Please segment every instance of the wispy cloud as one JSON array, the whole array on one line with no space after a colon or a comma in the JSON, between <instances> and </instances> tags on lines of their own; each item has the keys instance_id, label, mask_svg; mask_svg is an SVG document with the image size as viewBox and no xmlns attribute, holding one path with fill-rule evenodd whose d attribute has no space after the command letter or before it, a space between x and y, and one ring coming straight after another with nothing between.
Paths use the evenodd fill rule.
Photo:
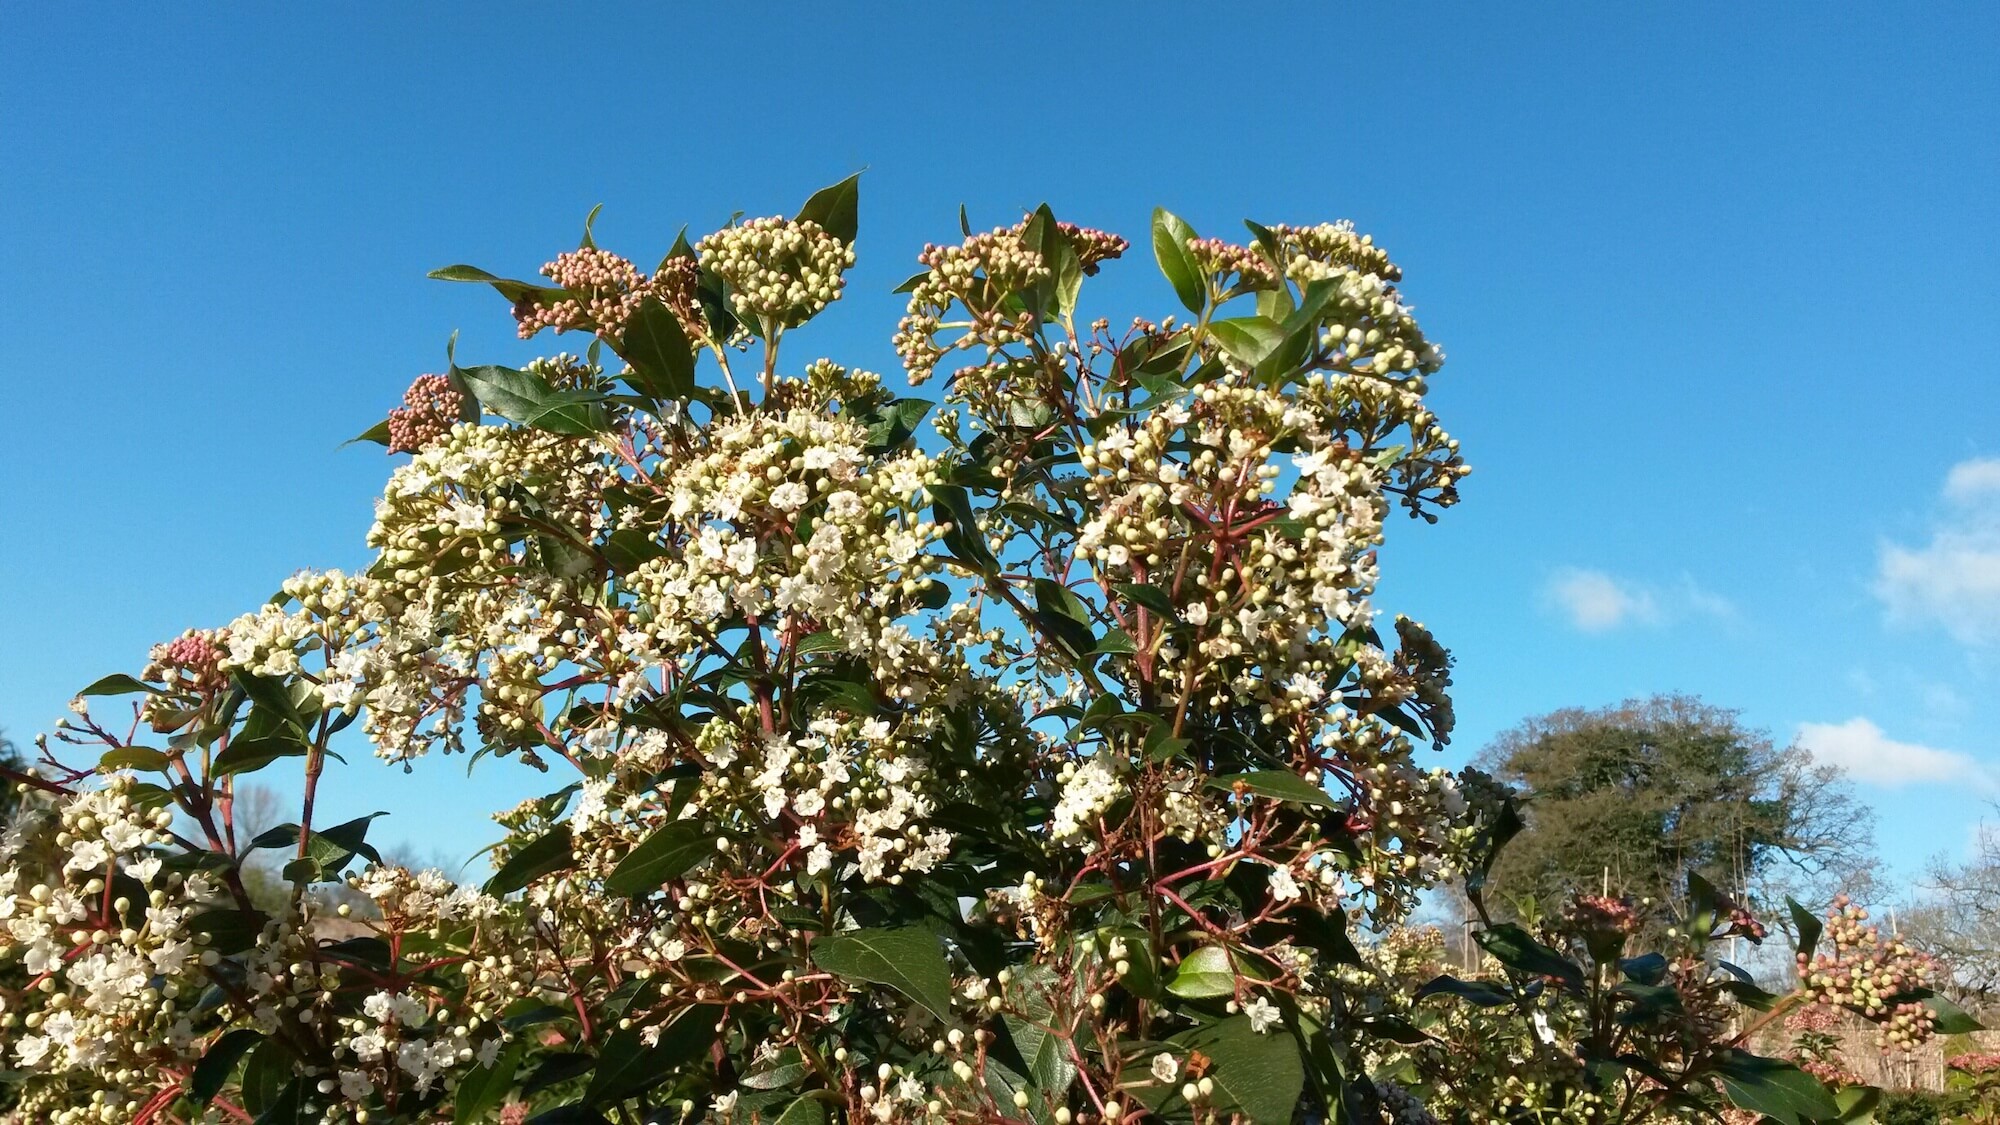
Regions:
<instances>
[{"instance_id":1,"label":"wispy cloud","mask_svg":"<svg viewBox=\"0 0 2000 1125\"><path fill-rule=\"evenodd\" d=\"M1937 625L1964 644L1984 644L2000 639L2000 458L1973 458L1952 467L1941 490L1949 508L1926 545L1884 544L1879 555L1875 590L1893 622Z\"/></svg>"},{"instance_id":2,"label":"wispy cloud","mask_svg":"<svg viewBox=\"0 0 2000 1125\"><path fill-rule=\"evenodd\" d=\"M1691 577L1684 576L1678 584L1661 586L1620 578L1598 569L1567 567L1554 572L1542 590L1543 601L1577 630L1588 633L1603 633L1629 626L1658 625L1688 616L1731 617L1736 613L1732 602L1699 586Z\"/></svg>"},{"instance_id":3,"label":"wispy cloud","mask_svg":"<svg viewBox=\"0 0 2000 1125\"><path fill-rule=\"evenodd\" d=\"M1928 783L1951 783L1993 788L1994 774L1970 756L1961 752L1891 739L1878 725L1866 718L1858 717L1839 723L1804 723L1799 726L1798 741L1818 762L1840 768L1857 781L1888 787Z\"/></svg>"}]
</instances>

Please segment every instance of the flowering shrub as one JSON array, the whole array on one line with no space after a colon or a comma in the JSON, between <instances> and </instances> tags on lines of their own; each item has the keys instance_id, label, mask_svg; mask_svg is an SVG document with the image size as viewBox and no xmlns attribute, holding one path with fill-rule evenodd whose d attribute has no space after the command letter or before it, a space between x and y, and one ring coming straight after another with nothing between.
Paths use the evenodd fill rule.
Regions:
<instances>
[{"instance_id":1,"label":"flowering shrub","mask_svg":"<svg viewBox=\"0 0 2000 1125\"><path fill-rule=\"evenodd\" d=\"M1648 927L1640 904L1583 894L1564 914L1541 925L1490 924L1476 935L1493 975L1468 981L1441 971L1441 937L1428 943L1433 957L1409 959L1406 942L1381 947L1376 956L1377 1019L1392 1019L1410 1031L1373 1047L1374 1073L1399 1075L1436 1115L1466 1121L1617 1123L1721 1117L1731 1123L1865 1121L1880 1097L1843 1065L1832 1031L1848 1012L1877 1025L1883 1049L1909 1050L1940 1029L1960 1033L1979 1025L1928 988L1934 966L1917 968L1901 945L1860 924L1866 914L1840 897L1823 923L1793 903L1801 966L1809 966L1795 990L1779 996L1759 988L1746 972L1715 955L1714 944L1734 936L1761 942L1765 927L1696 876L1689 911L1670 927ZM1758 1057L1747 1048L1761 1030L1779 1020L1796 1035L1791 1061ZM1903 965L1906 972L1879 994L1851 984L1865 975L1834 966ZM1660 929L1670 935L1666 948L1643 952L1633 949L1635 935ZM1880 969L1870 981L1900 970Z\"/></svg>"},{"instance_id":2,"label":"flowering shrub","mask_svg":"<svg viewBox=\"0 0 2000 1125\"><path fill-rule=\"evenodd\" d=\"M943 404L897 395L883 377L780 347L841 296L857 233L852 179L817 193L796 217L754 219L674 247L651 275L586 238L527 283L456 265L434 275L499 290L522 334L579 333L581 353L421 376L371 438L405 454L377 503L368 570L296 574L267 606L162 644L141 673L92 684L29 774L0 869L5 1049L13 1120L43 1122L929 1122L1425 1121L1424 1096L1507 1117L1539 1086L1596 1090L1623 1046L1705 1060L1733 990L1690 952L1625 963L1617 904L1581 904L1562 951L1497 926L1483 940L1519 977L1429 988L1531 1013L1593 1052L1586 1067L1543 1050L1498 1102L1378 1071L1417 1030L1361 981L1350 922L1395 923L1423 889L1458 871L1475 883L1516 820L1497 786L1422 764L1451 733L1450 656L1420 624L1376 611L1377 553L1394 507L1429 520L1454 502L1465 466L1423 398L1443 355L1418 329L1387 254L1345 224L1262 227L1232 245L1156 212L1150 248L1187 317L1080 320L1081 283L1130 250L1122 237L1057 221L1049 210L923 253L894 343L911 385L943 376ZM500 812L494 875L478 887L380 862L367 817L329 825L315 806L327 756L362 739L391 764L433 753L510 756L558 775L549 795ZM246 840L232 808L239 779L266 769L299 771L299 819ZM244 889L241 856L260 849L284 856L289 898L266 911ZM1672 1109L1698 1072L1660 1074Z\"/></svg>"}]
</instances>

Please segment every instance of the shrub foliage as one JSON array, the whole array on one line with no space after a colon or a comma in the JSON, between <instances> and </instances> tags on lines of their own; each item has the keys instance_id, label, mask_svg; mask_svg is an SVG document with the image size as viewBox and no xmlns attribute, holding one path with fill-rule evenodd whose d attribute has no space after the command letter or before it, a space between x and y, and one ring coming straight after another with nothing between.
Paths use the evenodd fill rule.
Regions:
<instances>
[{"instance_id":1,"label":"shrub foliage","mask_svg":"<svg viewBox=\"0 0 2000 1125\"><path fill-rule=\"evenodd\" d=\"M423 375L370 438L402 457L377 503L364 573L302 572L253 613L161 644L142 673L94 683L30 771L11 772L26 802L5 842L5 1046L15 1119L60 1122L861 1122L1387 1121L1459 1116L1598 1121L1746 1105L1791 1123L1841 1111L1804 1071L1744 1054L1722 1029L1728 1005L1755 992L1689 948L1626 959L1613 903L1553 938L1507 923L1483 931L1491 976L1408 987L1357 949L1349 928L1397 923L1424 888L1461 875L1475 904L1494 850L1520 823L1503 789L1423 762L1451 734L1450 656L1419 623L1376 609L1377 551L1396 509L1434 521L1467 470L1424 401L1443 354L1418 329L1387 253L1346 224L1258 226L1231 244L1157 211L1146 244L1182 310L1156 319L1083 319L1084 282L1129 251L1125 238L1034 214L921 252L895 339L902 381L798 353L854 262L859 188L852 178L815 194L795 216L747 220L673 247L650 274L585 238L527 282L455 265L434 276L498 290L523 336L571 334L576 354ZM512 757L552 773L554 791L509 810L483 887L380 862L366 817L333 824L316 807L327 758L364 744L392 764L429 754ZM246 839L231 806L242 778L283 769L304 779L298 819ZM241 878L245 851L277 853L290 894L260 905ZM1687 932L1704 937L1743 924L1712 900ZM1441 1051L1473 1018L1514 1029ZM1477 1043L1526 1045L1509 1086L1500 1054ZM939 402L897 392L939 379Z\"/></svg>"}]
</instances>

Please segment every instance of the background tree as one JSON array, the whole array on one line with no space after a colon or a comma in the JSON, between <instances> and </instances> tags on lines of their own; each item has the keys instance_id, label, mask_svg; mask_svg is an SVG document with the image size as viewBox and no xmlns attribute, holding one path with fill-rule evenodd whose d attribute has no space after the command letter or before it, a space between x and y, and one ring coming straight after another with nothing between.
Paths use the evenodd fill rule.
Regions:
<instances>
[{"instance_id":1,"label":"background tree","mask_svg":"<svg viewBox=\"0 0 2000 1125\"><path fill-rule=\"evenodd\" d=\"M1527 828L1500 857L1491 880L1500 901L1516 899L1550 913L1576 891L1680 901L1692 871L1761 912L1767 922L1790 925L1784 911L1768 909L1789 893L1817 906L1865 873L1870 863L1871 814L1852 794L1837 769L1816 765L1802 746L1777 747L1766 733L1743 725L1737 711L1711 706L1687 695L1663 695L1596 710L1572 708L1529 719L1498 737L1481 755L1480 765L1525 791Z\"/></svg>"},{"instance_id":2,"label":"background tree","mask_svg":"<svg viewBox=\"0 0 2000 1125\"><path fill-rule=\"evenodd\" d=\"M2000 830L1989 824L1982 827L1973 857L1961 863L1942 858L1933 861L1919 896L1900 911L1895 923L1900 937L1952 967L1944 988L1963 1003L1987 1013L2000 1009Z\"/></svg>"},{"instance_id":3,"label":"background tree","mask_svg":"<svg viewBox=\"0 0 2000 1125\"><path fill-rule=\"evenodd\" d=\"M24 766L25 761L17 745L0 730L0 767L18 771ZM0 827L9 822L18 803L18 797L12 786L0 786Z\"/></svg>"}]
</instances>

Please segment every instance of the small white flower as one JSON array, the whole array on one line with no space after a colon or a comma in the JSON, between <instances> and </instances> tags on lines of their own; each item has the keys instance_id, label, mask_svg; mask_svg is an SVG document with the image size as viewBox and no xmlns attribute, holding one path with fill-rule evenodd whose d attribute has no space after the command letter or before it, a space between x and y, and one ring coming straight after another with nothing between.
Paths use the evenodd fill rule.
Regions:
<instances>
[{"instance_id":1,"label":"small white flower","mask_svg":"<svg viewBox=\"0 0 2000 1125\"><path fill-rule=\"evenodd\" d=\"M1274 870L1269 881L1269 888L1273 898L1279 901L1290 901L1300 897L1300 889L1289 869L1280 867Z\"/></svg>"},{"instance_id":2,"label":"small white flower","mask_svg":"<svg viewBox=\"0 0 2000 1125\"><path fill-rule=\"evenodd\" d=\"M771 506L781 511L790 512L802 507L809 498L809 491L802 482L788 481L772 490L769 500Z\"/></svg>"},{"instance_id":3,"label":"small white flower","mask_svg":"<svg viewBox=\"0 0 2000 1125\"><path fill-rule=\"evenodd\" d=\"M1154 1057L1150 1066L1150 1071L1155 1080L1163 1084L1171 1083L1177 1079L1180 1068L1178 1061L1169 1053L1162 1052Z\"/></svg>"},{"instance_id":4,"label":"small white flower","mask_svg":"<svg viewBox=\"0 0 2000 1125\"><path fill-rule=\"evenodd\" d=\"M1243 1007L1243 1013L1248 1019L1254 1033L1266 1033L1281 1022L1279 1009L1263 996L1259 996Z\"/></svg>"}]
</instances>

